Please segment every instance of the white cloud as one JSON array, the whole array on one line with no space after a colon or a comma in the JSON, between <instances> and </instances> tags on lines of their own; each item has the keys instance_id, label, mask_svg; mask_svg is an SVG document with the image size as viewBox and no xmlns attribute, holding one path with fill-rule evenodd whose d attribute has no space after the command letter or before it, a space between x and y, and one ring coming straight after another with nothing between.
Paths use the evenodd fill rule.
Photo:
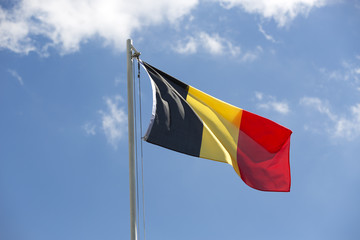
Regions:
<instances>
[{"instance_id":1,"label":"white cloud","mask_svg":"<svg viewBox=\"0 0 360 240\"><path fill-rule=\"evenodd\" d=\"M256 60L260 55L263 51L262 47L261 46L257 46L255 49L255 50L245 52L242 57L241 60L244 62L251 62Z\"/></svg>"},{"instance_id":2,"label":"white cloud","mask_svg":"<svg viewBox=\"0 0 360 240\"><path fill-rule=\"evenodd\" d=\"M259 30L264 36L266 39L274 43L278 42L273 38L274 37L266 33L261 24L258 25Z\"/></svg>"},{"instance_id":3,"label":"white cloud","mask_svg":"<svg viewBox=\"0 0 360 240\"><path fill-rule=\"evenodd\" d=\"M0 7L0 49L8 49L14 52L24 54L34 51L47 56L48 48L55 47L63 54L74 52L80 48L80 44L88 41L95 36L103 40L104 44L113 46L120 51L125 49L125 40L135 33L141 31L145 27L163 24L171 24L175 28L179 26L182 19L187 15L192 22L191 11L199 5L200 0L156 0L152 1L144 0L75 0L19 0L11 8L7 9ZM228 8L239 6L247 12L261 15L265 18L274 19L280 26L284 26L299 14L306 15L311 9L325 5L325 0L229 0L213 0ZM214 54L218 54L224 50L227 54L236 55L240 54L240 48L231 44L215 34L211 35L201 32L193 38L188 38L176 48L179 53L195 53L199 41L204 44L203 48ZM265 32L260 30L268 40L273 41L273 37ZM254 55L248 54L248 59L252 60Z\"/></svg>"},{"instance_id":4,"label":"white cloud","mask_svg":"<svg viewBox=\"0 0 360 240\"><path fill-rule=\"evenodd\" d=\"M218 0L223 7L227 8L240 7L244 10L249 13L254 13L259 14L263 17L269 19L273 19L277 22L279 26L284 26L294 19L297 15L301 14L306 16L310 11L312 9L316 7L321 7L326 4L326 0L264 0Z\"/></svg>"},{"instance_id":5,"label":"white cloud","mask_svg":"<svg viewBox=\"0 0 360 240\"><path fill-rule=\"evenodd\" d=\"M14 70L10 69L8 69L8 71L18 82L22 87L24 84L22 77Z\"/></svg>"},{"instance_id":6,"label":"white cloud","mask_svg":"<svg viewBox=\"0 0 360 240\"><path fill-rule=\"evenodd\" d=\"M222 38L217 34L215 34L211 36L208 34L204 32L201 32L199 35L199 40L202 44L205 49L206 49L211 53L215 55L218 55L224 53L225 48L227 47L231 48L229 49L230 52L234 52L236 54L237 51L231 51L232 45L231 43L223 38Z\"/></svg>"},{"instance_id":7,"label":"white cloud","mask_svg":"<svg viewBox=\"0 0 360 240\"><path fill-rule=\"evenodd\" d=\"M29 28L25 18L24 20L19 10L15 10L11 13L9 13L0 7L0 48L6 48L14 52L19 53L27 53L31 51L36 50L32 43L30 37L28 36L29 32Z\"/></svg>"},{"instance_id":8,"label":"white cloud","mask_svg":"<svg viewBox=\"0 0 360 240\"><path fill-rule=\"evenodd\" d=\"M263 93L259 92L255 92L255 96L257 100L262 100L263 98Z\"/></svg>"},{"instance_id":9,"label":"white cloud","mask_svg":"<svg viewBox=\"0 0 360 240\"><path fill-rule=\"evenodd\" d=\"M349 139L347 140L352 140L360 135L360 103L350 107L351 116L347 118L345 117L340 117L336 123L335 128L334 136L337 137L341 137Z\"/></svg>"},{"instance_id":10,"label":"white cloud","mask_svg":"<svg viewBox=\"0 0 360 240\"><path fill-rule=\"evenodd\" d=\"M22 53L26 54L31 51L35 51L45 53L48 47L58 47L62 53L67 53L77 51L81 43L88 41L92 37L97 36L103 39L105 44L114 46L118 49L123 50L125 45L125 40L132 35L133 32L141 30L144 27L164 23L174 24L180 19L189 13L198 4L198 0L159 0L155 1L139 0L128 1L124 0L49 0L21 0L12 9L4 9L0 7L0 48L8 49L17 53ZM48 40L41 47L36 40L39 37Z\"/></svg>"},{"instance_id":11,"label":"white cloud","mask_svg":"<svg viewBox=\"0 0 360 240\"><path fill-rule=\"evenodd\" d=\"M360 67L359 62L358 64L356 60L354 61L343 61L341 65L341 68L334 70L329 70L325 68L320 68L319 70L326 78L330 80L341 81L347 82L353 86L358 87L360 83Z\"/></svg>"},{"instance_id":12,"label":"white cloud","mask_svg":"<svg viewBox=\"0 0 360 240\"><path fill-rule=\"evenodd\" d=\"M199 40L193 37L187 36L185 40L179 41L173 48L175 51L181 54L192 54L196 53L198 45L198 42Z\"/></svg>"},{"instance_id":13,"label":"white cloud","mask_svg":"<svg viewBox=\"0 0 360 240\"><path fill-rule=\"evenodd\" d=\"M86 135L90 136L91 135L96 135L96 126L93 124L88 122L86 123L82 126L82 129L85 131Z\"/></svg>"},{"instance_id":14,"label":"white cloud","mask_svg":"<svg viewBox=\"0 0 360 240\"><path fill-rule=\"evenodd\" d=\"M193 36L187 36L184 40L180 40L172 47L175 52L182 54L194 54L200 51L204 51L216 56L229 55L227 56L238 57L243 62L251 62L257 59L263 50L261 46L256 46L255 50L247 51L243 53L240 47L234 44L230 41L222 37L218 33L210 34L205 32L201 32Z\"/></svg>"},{"instance_id":15,"label":"white cloud","mask_svg":"<svg viewBox=\"0 0 360 240\"><path fill-rule=\"evenodd\" d=\"M300 104L306 106L311 107L315 109L319 112L326 115L328 118L334 121L336 120L336 117L331 113L330 108L328 103L321 100L321 99L314 97L304 97L300 100Z\"/></svg>"},{"instance_id":16,"label":"white cloud","mask_svg":"<svg viewBox=\"0 0 360 240\"><path fill-rule=\"evenodd\" d=\"M255 96L256 98L259 102L257 105L257 107L267 110L272 110L285 115L289 113L290 111L290 109L288 103L285 101L278 101L274 96L266 95L260 92L255 92Z\"/></svg>"},{"instance_id":17,"label":"white cloud","mask_svg":"<svg viewBox=\"0 0 360 240\"><path fill-rule=\"evenodd\" d=\"M205 32L201 32L193 36L188 36L183 40L177 42L173 49L177 52L183 54L192 54L196 53L200 50L204 50L208 52L213 55L219 55L228 54L232 56L238 56L241 52L240 47L236 46L228 40L219 36L219 34L209 34Z\"/></svg>"},{"instance_id":18,"label":"white cloud","mask_svg":"<svg viewBox=\"0 0 360 240\"><path fill-rule=\"evenodd\" d=\"M318 98L314 97L304 97L300 100L300 104L307 107L312 108L323 114L327 116L330 123L330 127L326 130L332 137L337 138L341 138L346 139L350 141L360 136L360 103L354 105L350 107L350 115L346 116L341 116L331 111L329 104L322 100Z\"/></svg>"},{"instance_id":19,"label":"white cloud","mask_svg":"<svg viewBox=\"0 0 360 240\"><path fill-rule=\"evenodd\" d=\"M118 141L123 137L126 132L127 128L127 115L123 108L119 106L122 101L123 103L122 97L118 95L112 98L106 97L105 100L107 107L107 112L99 111L102 116L102 128L106 136L109 143L116 149Z\"/></svg>"}]
</instances>

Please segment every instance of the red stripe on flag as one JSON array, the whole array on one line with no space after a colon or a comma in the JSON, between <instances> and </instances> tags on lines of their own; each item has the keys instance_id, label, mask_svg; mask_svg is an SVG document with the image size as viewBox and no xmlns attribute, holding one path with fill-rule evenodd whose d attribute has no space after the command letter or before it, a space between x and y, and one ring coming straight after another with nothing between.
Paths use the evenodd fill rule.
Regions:
<instances>
[{"instance_id":1,"label":"red stripe on flag","mask_svg":"<svg viewBox=\"0 0 360 240\"><path fill-rule=\"evenodd\" d=\"M291 130L288 129L272 121L252 113L245 111L243 111L239 133L237 155L237 160L241 177L246 184L256 189L267 191L290 191L290 177L289 154Z\"/></svg>"}]
</instances>

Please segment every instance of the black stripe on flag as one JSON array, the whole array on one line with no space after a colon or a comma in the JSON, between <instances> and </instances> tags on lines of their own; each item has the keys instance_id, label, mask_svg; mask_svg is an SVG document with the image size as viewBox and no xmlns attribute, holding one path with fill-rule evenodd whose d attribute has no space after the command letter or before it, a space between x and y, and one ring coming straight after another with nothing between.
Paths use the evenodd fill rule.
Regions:
<instances>
[{"instance_id":1,"label":"black stripe on flag","mask_svg":"<svg viewBox=\"0 0 360 240\"><path fill-rule=\"evenodd\" d=\"M200 155L203 127L203 123L185 100L188 92L188 85L153 67L143 61L143 64L154 84L156 100L156 111L145 137L145 141L176 151L198 157Z\"/></svg>"}]
</instances>

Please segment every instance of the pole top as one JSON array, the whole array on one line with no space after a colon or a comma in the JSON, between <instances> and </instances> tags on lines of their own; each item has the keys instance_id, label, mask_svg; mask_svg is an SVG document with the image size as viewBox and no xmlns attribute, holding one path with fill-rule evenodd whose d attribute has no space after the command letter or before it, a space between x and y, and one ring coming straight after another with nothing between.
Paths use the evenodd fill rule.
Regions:
<instances>
[{"instance_id":1,"label":"pole top","mask_svg":"<svg viewBox=\"0 0 360 240\"><path fill-rule=\"evenodd\" d=\"M137 49L133 46L132 41L132 39L127 39L127 44L130 45L131 56L132 58L136 58L138 59L141 54L140 52L136 50Z\"/></svg>"}]
</instances>

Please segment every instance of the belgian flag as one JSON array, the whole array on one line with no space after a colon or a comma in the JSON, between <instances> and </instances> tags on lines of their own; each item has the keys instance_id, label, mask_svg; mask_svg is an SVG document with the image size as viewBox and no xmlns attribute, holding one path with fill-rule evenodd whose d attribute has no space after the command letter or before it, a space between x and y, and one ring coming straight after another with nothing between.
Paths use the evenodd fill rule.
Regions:
<instances>
[{"instance_id":1,"label":"belgian flag","mask_svg":"<svg viewBox=\"0 0 360 240\"><path fill-rule=\"evenodd\" d=\"M291 183L289 160L290 137L292 131L272 121L237 107L231 105L200 91L193 87L186 84L142 61L144 67L150 76L153 92L153 110L151 122L144 139L148 142L179 152L194 156L227 163L233 166L236 172L249 187L264 191L278 191L286 192L290 191L290 181Z\"/></svg>"}]
</instances>

